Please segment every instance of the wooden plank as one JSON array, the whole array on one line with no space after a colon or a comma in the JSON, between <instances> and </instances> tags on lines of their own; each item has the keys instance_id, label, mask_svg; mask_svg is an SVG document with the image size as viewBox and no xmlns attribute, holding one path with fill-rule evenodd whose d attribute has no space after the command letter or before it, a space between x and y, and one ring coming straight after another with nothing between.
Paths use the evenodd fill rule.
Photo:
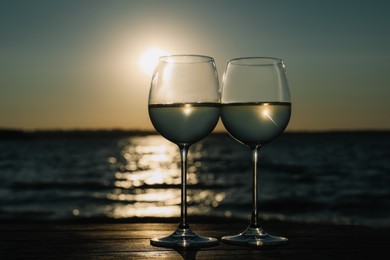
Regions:
<instances>
[{"instance_id":1,"label":"wooden plank","mask_svg":"<svg viewBox=\"0 0 390 260\"><path fill-rule=\"evenodd\" d=\"M15 258L24 257L29 258L47 256L51 258L81 258L85 259L102 257L106 258L163 259L225 259L243 258L248 259L347 259L381 258L389 255L388 251L389 239L387 235L389 230L352 226L314 225L279 222L268 222L264 224L268 232L289 237L289 243L281 246L260 249L240 246L228 245L221 242L217 246L192 250L175 250L168 248L150 246L150 237L167 235L173 232L177 225L172 223L139 223L89 224L85 223L75 224L0 224L0 259L11 257ZM202 235L220 238L224 235L235 234L241 231L247 226L243 223L209 223L192 224L192 229Z\"/></svg>"}]
</instances>

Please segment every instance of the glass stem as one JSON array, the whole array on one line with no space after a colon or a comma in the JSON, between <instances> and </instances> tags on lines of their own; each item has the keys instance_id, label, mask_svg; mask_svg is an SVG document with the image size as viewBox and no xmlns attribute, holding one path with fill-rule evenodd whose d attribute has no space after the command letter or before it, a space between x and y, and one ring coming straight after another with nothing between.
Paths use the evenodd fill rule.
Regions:
<instances>
[{"instance_id":1,"label":"glass stem","mask_svg":"<svg viewBox=\"0 0 390 260\"><path fill-rule=\"evenodd\" d=\"M187 179L187 158L189 146L183 145L179 145L181 158L181 216L179 226L180 229L188 229L189 227L188 221L187 218L187 191L186 187Z\"/></svg>"},{"instance_id":2,"label":"glass stem","mask_svg":"<svg viewBox=\"0 0 390 260\"><path fill-rule=\"evenodd\" d=\"M258 213L258 179L257 172L258 154L261 146L260 145L256 145L256 146L251 147L252 153L253 169L252 186L253 184L252 191L252 213L250 227L253 228L260 228Z\"/></svg>"}]
</instances>

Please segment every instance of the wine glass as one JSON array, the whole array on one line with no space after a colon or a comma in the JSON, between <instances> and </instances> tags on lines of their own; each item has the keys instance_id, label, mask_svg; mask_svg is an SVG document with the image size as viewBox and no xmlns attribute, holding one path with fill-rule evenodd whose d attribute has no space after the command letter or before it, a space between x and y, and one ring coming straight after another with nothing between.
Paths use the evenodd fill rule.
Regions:
<instances>
[{"instance_id":1,"label":"wine glass","mask_svg":"<svg viewBox=\"0 0 390 260\"><path fill-rule=\"evenodd\" d=\"M291 102L285 66L282 60L276 58L262 57L246 57L229 60L223 78L221 96L221 117L223 124L228 132L234 139L250 148L252 152L253 165L252 194L252 212L250 224L245 231L237 235L222 237L222 241L226 243L253 246L265 246L285 243L289 239L282 237L274 236L267 233L262 229L259 223L258 208L258 185L257 166L259 149L282 134L289 122L291 113Z\"/></svg>"},{"instance_id":2,"label":"wine glass","mask_svg":"<svg viewBox=\"0 0 390 260\"><path fill-rule=\"evenodd\" d=\"M187 197L186 193L187 165L187 156L190 146L209 135L215 127L219 119L220 113L220 94L218 77L214 59L210 57L198 55L171 55L160 57L159 62L153 74L151 86L149 94L149 102L148 106L150 119L157 132L165 138L178 145L181 157L181 209L180 222L175 232L167 237L155 238L151 239L151 244L156 246L177 247L185 248L192 247L207 246L217 244L218 240L214 238L204 237L198 235L190 229L187 217Z\"/></svg>"}]
</instances>

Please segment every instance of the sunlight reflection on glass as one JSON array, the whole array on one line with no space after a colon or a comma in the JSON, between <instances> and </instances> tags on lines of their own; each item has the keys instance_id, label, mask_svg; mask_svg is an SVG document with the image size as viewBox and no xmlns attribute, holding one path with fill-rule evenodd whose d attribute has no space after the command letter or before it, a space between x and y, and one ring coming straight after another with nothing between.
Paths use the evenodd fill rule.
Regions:
<instances>
[{"instance_id":1,"label":"sunlight reflection on glass","mask_svg":"<svg viewBox=\"0 0 390 260\"><path fill-rule=\"evenodd\" d=\"M267 103L263 104L263 105L259 107L259 111L262 118L264 119L268 118L270 120L279 128L279 125L275 122L271 116L272 116L272 111L269 107L269 105L270 104Z\"/></svg>"},{"instance_id":2,"label":"sunlight reflection on glass","mask_svg":"<svg viewBox=\"0 0 390 260\"><path fill-rule=\"evenodd\" d=\"M184 106L184 110L183 110L185 115L187 115L191 114L192 110L192 108L191 104L185 104Z\"/></svg>"},{"instance_id":3,"label":"sunlight reflection on glass","mask_svg":"<svg viewBox=\"0 0 390 260\"><path fill-rule=\"evenodd\" d=\"M168 64L165 69L164 74L163 72L161 76L163 81L169 81L172 77L173 72L174 70L174 66Z\"/></svg>"}]
</instances>

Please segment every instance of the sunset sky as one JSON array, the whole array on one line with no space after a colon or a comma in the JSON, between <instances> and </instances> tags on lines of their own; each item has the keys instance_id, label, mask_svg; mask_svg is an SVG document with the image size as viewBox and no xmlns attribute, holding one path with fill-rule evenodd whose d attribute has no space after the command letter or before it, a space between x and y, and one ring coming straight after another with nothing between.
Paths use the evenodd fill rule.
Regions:
<instances>
[{"instance_id":1,"label":"sunset sky","mask_svg":"<svg viewBox=\"0 0 390 260\"><path fill-rule=\"evenodd\" d=\"M280 58L285 61L291 89L293 105L292 118L287 129L293 131L340 130L368 129L373 130L390 129L390 1L290 1L286 0L274 1L224 1L220 0L188 1L149 0L107 1L92 0L62 1L22 1L2 0L0 6L0 128L13 128L30 130L43 129L110 129L114 128L146 130L153 129L147 113L147 100L151 76L145 72L145 55L152 50L162 50L171 54L201 54L214 57L221 80L228 59L246 56L268 56ZM217 129L224 129L220 123Z\"/></svg>"}]
</instances>

